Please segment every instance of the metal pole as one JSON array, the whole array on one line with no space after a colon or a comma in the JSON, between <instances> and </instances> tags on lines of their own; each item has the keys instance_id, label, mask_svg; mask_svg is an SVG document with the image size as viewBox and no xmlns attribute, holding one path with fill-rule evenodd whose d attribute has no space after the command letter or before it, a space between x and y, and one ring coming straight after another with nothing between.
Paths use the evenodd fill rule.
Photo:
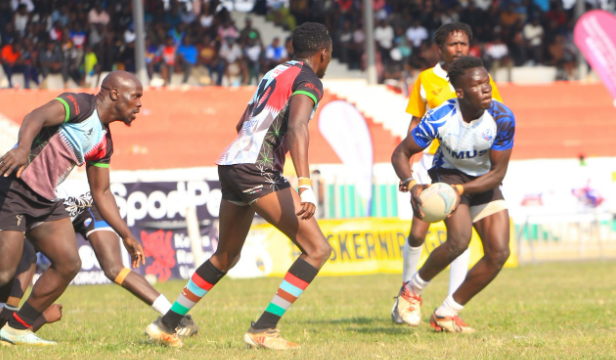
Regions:
<instances>
[{"instance_id":1,"label":"metal pole","mask_svg":"<svg viewBox=\"0 0 616 360\"><path fill-rule=\"evenodd\" d=\"M363 0L364 14L364 20L365 42L366 43L365 47L367 58L366 56L367 65L366 70L367 76L367 80L369 85L374 85L378 83L377 77L375 53L374 34L374 16L372 4L372 0Z\"/></svg>"},{"instance_id":2,"label":"metal pole","mask_svg":"<svg viewBox=\"0 0 616 360\"><path fill-rule=\"evenodd\" d=\"M147 86L149 83L145 62L145 38L143 5L142 0L133 0L133 20L135 27L135 33L136 37L135 44L135 55L136 75L143 85Z\"/></svg>"},{"instance_id":3,"label":"metal pole","mask_svg":"<svg viewBox=\"0 0 616 360\"><path fill-rule=\"evenodd\" d=\"M578 75L578 80L585 80L588 74L588 68L582 52L578 49L577 59ZM576 22L584 14L585 10L585 0L577 0L575 7L575 16Z\"/></svg>"}]
</instances>

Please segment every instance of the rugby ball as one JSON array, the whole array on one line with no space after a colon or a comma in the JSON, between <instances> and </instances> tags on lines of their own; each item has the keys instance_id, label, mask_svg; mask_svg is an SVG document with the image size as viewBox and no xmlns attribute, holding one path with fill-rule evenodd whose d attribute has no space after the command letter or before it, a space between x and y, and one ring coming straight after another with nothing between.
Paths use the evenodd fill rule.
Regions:
<instances>
[{"instance_id":1,"label":"rugby ball","mask_svg":"<svg viewBox=\"0 0 616 360\"><path fill-rule=\"evenodd\" d=\"M419 207L424 214L423 220L432 223L444 220L451 213L456 200L456 192L451 185L444 183L435 183L423 190L420 196L422 203Z\"/></svg>"}]
</instances>

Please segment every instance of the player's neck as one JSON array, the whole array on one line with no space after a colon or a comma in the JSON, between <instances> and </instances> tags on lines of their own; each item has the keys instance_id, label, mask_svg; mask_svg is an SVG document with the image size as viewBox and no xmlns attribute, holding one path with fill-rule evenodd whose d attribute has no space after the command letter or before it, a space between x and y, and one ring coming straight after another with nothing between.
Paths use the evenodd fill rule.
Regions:
<instances>
[{"instance_id":1,"label":"player's neck","mask_svg":"<svg viewBox=\"0 0 616 360\"><path fill-rule=\"evenodd\" d=\"M294 60L303 62L303 63L307 65L316 73L316 69L315 62L312 60L314 59L306 58L294 58Z\"/></svg>"},{"instance_id":2,"label":"player's neck","mask_svg":"<svg viewBox=\"0 0 616 360\"><path fill-rule=\"evenodd\" d=\"M485 111L484 109L479 109L466 104L462 102L459 102L460 111L464 122L469 123L474 120L481 118L481 117Z\"/></svg>"},{"instance_id":3,"label":"player's neck","mask_svg":"<svg viewBox=\"0 0 616 360\"><path fill-rule=\"evenodd\" d=\"M116 120L113 116L113 110L109 105L109 104L104 101L102 96L100 96L100 92L98 97L97 95L97 104L96 108L97 108L98 115L102 123L106 125L115 120Z\"/></svg>"}]
</instances>

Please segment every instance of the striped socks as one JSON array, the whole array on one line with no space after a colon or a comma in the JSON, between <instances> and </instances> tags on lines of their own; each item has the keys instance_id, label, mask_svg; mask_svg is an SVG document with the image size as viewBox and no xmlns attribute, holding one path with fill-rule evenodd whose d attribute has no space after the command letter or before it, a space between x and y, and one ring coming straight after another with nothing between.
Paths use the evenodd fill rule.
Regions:
<instances>
[{"instance_id":1,"label":"striped socks","mask_svg":"<svg viewBox=\"0 0 616 360\"><path fill-rule=\"evenodd\" d=\"M293 264L285 276L276 294L260 318L252 327L254 330L271 329L276 328L278 322L284 314L294 302L303 292L316 276L319 270L308 263L300 257Z\"/></svg>"},{"instance_id":2,"label":"striped socks","mask_svg":"<svg viewBox=\"0 0 616 360\"><path fill-rule=\"evenodd\" d=\"M190 310L225 274L217 268L208 260L199 267L192 276L188 283L171 308L162 318L162 323L169 330L174 330L179 324L182 319Z\"/></svg>"}]
</instances>

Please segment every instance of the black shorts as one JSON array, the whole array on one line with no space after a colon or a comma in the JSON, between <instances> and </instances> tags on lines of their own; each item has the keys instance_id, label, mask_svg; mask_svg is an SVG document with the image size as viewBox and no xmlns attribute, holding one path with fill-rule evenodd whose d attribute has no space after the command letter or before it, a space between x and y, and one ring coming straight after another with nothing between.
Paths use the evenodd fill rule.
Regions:
<instances>
[{"instance_id":1,"label":"black shorts","mask_svg":"<svg viewBox=\"0 0 616 360\"><path fill-rule=\"evenodd\" d=\"M21 179L17 179L14 174L8 177L0 176L0 231L20 231L24 233L41 223L58 220L69 217L68 213L66 212L62 201L55 202L47 199L39 195L30 189Z\"/></svg>"},{"instance_id":2,"label":"black shorts","mask_svg":"<svg viewBox=\"0 0 616 360\"><path fill-rule=\"evenodd\" d=\"M258 168L256 164L237 164L235 165L219 165L218 168L219 179L221 184L222 198L237 205L244 206L250 205L261 197L280 190L290 187L290 185L286 178L278 171Z\"/></svg>"},{"instance_id":3,"label":"black shorts","mask_svg":"<svg viewBox=\"0 0 616 360\"><path fill-rule=\"evenodd\" d=\"M469 208L473 222L476 222L497 212L507 209L504 197L499 187L481 193L473 194L463 194L461 198L461 204L466 204ZM433 183L439 182L446 183L451 185L456 184L465 184L477 178L466 174L458 170L438 168L433 168L428 171Z\"/></svg>"},{"instance_id":4,"label":"black shorts","mask_svg":"<svg viewBox=\"0 0 616 360\"><path fill-rule=\"evenodd\" d=\"M98 231L114 231L112 227L103 219L95 205L94 204L89 208L88 208L75 217L72 222L75 232L81 234L87 241L87 237L92 233Z\"/></svg>"}]
</instances>

